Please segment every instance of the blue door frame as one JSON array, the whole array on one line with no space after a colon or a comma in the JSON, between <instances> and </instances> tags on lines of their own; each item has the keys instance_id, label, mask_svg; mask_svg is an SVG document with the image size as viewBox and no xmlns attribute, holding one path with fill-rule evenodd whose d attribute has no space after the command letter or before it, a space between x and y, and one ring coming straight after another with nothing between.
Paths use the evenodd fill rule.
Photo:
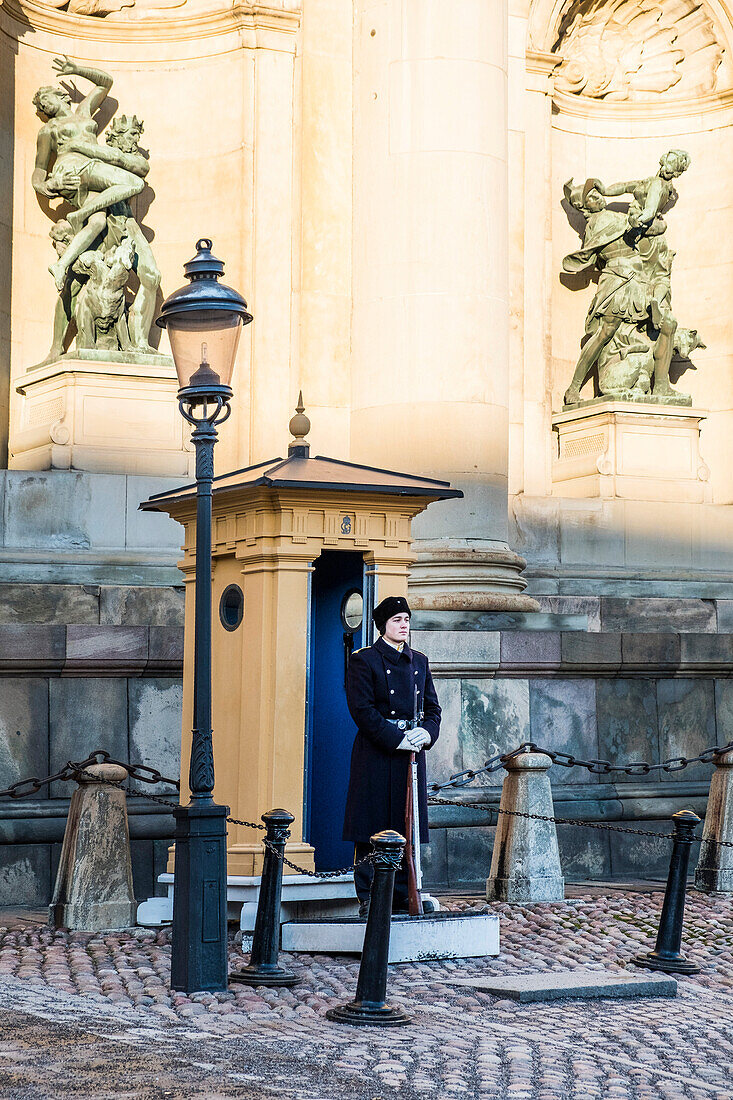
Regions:
<instances>
[{"instance_id":1,"label":"blue door frame","mask_svg":"<svg viewBox=\"0 0 733 1100\"><path fill-rule=\"evenodd\" d=\"M316 870L323 871L349 865L353 859L353 844L341 840L352 747L356 729L346 703L345 687L346 651L351 640L354 649L360 648L371 635L366 622L351 636L342 619L342 608L345 597L355 590L361 592L364 602L365 619L372 602L370 595L372 577L366 576L363 554L357 552L324 551L314 564L310 593L310 626L307 698L306 770L304 818L306 841L315 847Z\"/></svg>"}]
</instances>

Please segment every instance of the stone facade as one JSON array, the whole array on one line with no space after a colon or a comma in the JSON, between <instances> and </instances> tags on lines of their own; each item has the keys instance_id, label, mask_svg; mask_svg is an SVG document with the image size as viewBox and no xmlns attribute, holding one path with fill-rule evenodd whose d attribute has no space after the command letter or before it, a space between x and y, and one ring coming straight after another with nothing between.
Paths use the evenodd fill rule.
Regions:
<instances>
[{"instance_id":1,"label":"stone facade","mask_svg":"<svg viewBox=\"0 0 733 1100\"><path fill-rule=\"evenodd\" d=\"M187 478L192 454L174 408L170 367L87 367L77 359L59 377L32 374L48 349L57 292L50 274L49 201L30 186L39 121L31 100L61 54L111 73L120 104L143 119L151 169L132 211L154 249L164 297L178 287L196 236L207 234L254 311L235 365L233 413L216 450L219 473L286 454L288 420L299 388L309 409L312 453L452 480L465 497L428 510L415 521L410 593L423 618L414 628L437 671L446 724L430 763L436 779L527 739L590 756L687 755L732 735L733 705L728 678L733 649L733 329L724 304L733 295L731 164L732 25L727 10L703 0L663 0L654 27L655 71L629 63L641 45L644 5L499 0L341 0L279 0L231 5L221 0L74 0L60 8L41 0L0 0L0 467L0 541L0 784L50 769L97 746L174 771L180 735L181 528L163 515L139 514L139 502ZM592 287L560 273L579 236L560 199L568 178L633 179L648 172L671 147L692 155L666 235L674 252L675 311L698 326L707 346L672 364L671 381L692 395L690 409L591 406L563 415L563 395L574 368ZM557 809L589 820L636 819L663 824L680 799L702 809L708 773L698 769L638 783L625 776L608 783L575 771L552 775ZM47 900L68 796L56 789L46 798L0 806L0 897ZM488 873L490 829L478 810L436 810L429 876L436 883L482 882ZM559 831L566 878L661 872L653 842L635 845L590 828ZM138 897L149 893L170 833L169 820L136 802L129 808ZM611 74L601 43L612 39L624 53Z\"/></svg>"}]
</instances>

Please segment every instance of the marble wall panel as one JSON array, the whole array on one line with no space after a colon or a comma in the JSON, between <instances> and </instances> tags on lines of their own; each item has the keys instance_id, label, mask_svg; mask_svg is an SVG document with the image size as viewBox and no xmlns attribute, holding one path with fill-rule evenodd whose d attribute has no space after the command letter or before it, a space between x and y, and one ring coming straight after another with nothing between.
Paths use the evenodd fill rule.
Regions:
<instances>
[{"instance_id":1,"label":"marble wall panel","mask_svg":"<svg viewBox=\"0 0 733 1100\"><path fill-rule=\"evenodd\" d=\"M127 681L121 677L72 677L51 680L49 684L50 758L50 771L58 771L68 760L81 760L96 748L104 749L117 759L127 760L128 744ZM52 797L70 797L69 783L54 783L50 792Z\"/></svg>"},{"instance_id":2,"label":"marble wall panel","mask_svg":"<svg viewBox=\"0 0 733 1100\"><path fill-rule=\"evenodd\" d=\"M716 619L718 632L725 633L733 633L733 600L727 599L715 600L716 610Z\"/></svg>"},{"instance_id":3,"label":"marble wall panel","mask_svg":"<svg viewBox=\"0 0 733 1100\"><path fill-rule=\"evenodd\" d=\"M541 610L552 614L565 615L583 614L587 616L589 631L596 632L601 631L601 604L600 597L594 596L572 596L568 595L548 596L539 595L535 597L540 605Z\"/></svg>"},{"instance_id":4,"label":"marble wall panel","mask_svg":"<svg viewBox=\"0 0 733 1100\"><path fill-rule=\"evenodd\" d=\"M602 631L645 632L651 633L657 631L668 633L683 632L716 632L715 601L705 599L619 598L603 596L601 600L601 627Z\"/></svg>"},{"instance_id":5,"label":"marble wall panel","mask_svg":"<svg viewBox=\"0 0 733 1100\"><path fill-rule=\"evenodd\" d=\"M423 874L425 883L428 889L432 886L447 887L448 877L447 854L447 834L450 830L442 828L430 830L430 844L422 846L421 850Z\"/></svg>"},{"instance_id":6,"label":"marble wall panel","mask_svg":"<svg viewBox=\"0 0 733 1100\"><path fill-rule=\"evenodd\" d=\"M101 625L130 626L183 626L184 591L182 586L172 587L102 586L99 598L99 621Z\"/></svg>"},{"instance_id":7,"label":"marble wall panel","mask_svg":"<svg viewBox=\"0 0 733 1100\"><path fill-rule=\"evenodd\" d=\"M49 904L52 888L49 845L41 844L29 844L25 845L0 845L0 906L43 906Z\"/></svg>"},{"instance_id":8,"label":"marble wall panel","mask_svg":"<svg viewBox=\"0 0 733 1100\"><path fill-rule=\"evenodd\" d=\"M704 679L668 679L657 681L657 696L660 761L676 757L693 757L716 743L715 689L713 681ZM696 764L677 772L662 772L663 781L708 782L712 770L710 765Z\"/></svg>"},{"instance_id":9,"label":"marble wall panel","mask_svg":"<svg viewBox=\"0 0 733 1100\"><path fill-rule=\"evenodd\" d=\"M586 827L561 825L556 827L562 872L566 882L607 879L611 869L611 850L610 833Z\"/></svg>"},{"instance_id":10,"label":"marble wall panel","mask_svg":"<svg viewBox=\"0 0 733 1100\"><path fill-rule=\"evenodd\" d=\"M733 679L720 678L714 681L717 741L720 746L733 741Z\"/></svg>"},{"instance_id":11,"label":"marble wall panel","mask_svg":"<svg viewBox=\"0 0 733 1100\"><path fill-rule=\"evenodd\" d=\"M97 586L54 584L13 583L0 585L0 624L22 623L35 624L94 624L99 622L99 599Z\"/></svg>"},{"instance_id":12,"label":"marble wall panel","mask_svg":"<svg viewBox=\"0 0 733 1100\"><path fill-rule=\"evenodd\" d=\"M476 886L482 893L490 869L495 829L491 827L478 827L469 829L446 828L448 883L448 888L464 888L468 886Z\"/></svg>"},{"instance_id":13,"label":"marble wall panel","mask_svg":"<svg viewBox=\"0 0 733 1100\"><path fill-rule=\"evenodd\" d=\"M598 679L596 686L599 757L619 764L637 760L655 762L659 760L659 745L657 721L656 681L641 678L637 679ZM615 783L638 782L635 777L616 773L613 778ZM658 781L658 774L653 772L649 782Z\"/></svg>"},{"instance_id":14,"label":"marble wall panel","mask_svg":"<svg viewBox=\"0 0 733 1100\"><path fill-rule=\"evenodd\" d=\"M125 546L125 478L74 471L54 471L53 480L43 471L36 473L13 470L7 472L4 508L5 546L36 548L42 546L59 552Z\"/></svg>"},{"instance_id":15,"label":"marble wall panel","mask_svg":"<svg viewBox=\"0 0 733 1100\"><path fill-rule=\"evenodd\" d=\"M180 759L182 708L182 684L180 678L146 678L128 680L129 720L129 758L132 763L139 763L155 768L167 777L178 778L180 771ZM172 791L172 787L164 785L152 787L139 781L131 781L131 788L157 793Z\"/></svg>"},{"instance_id":16,"label":"marble wall panel","mask_svg":"<svg viewBox=\"0 0 733 1100\"><path fill-rule=\"evenodd\" d=\"M19 780L34 775L41 778L49 774L49 763L48 680L38 677L21 678L9 677L0 681L0 788L4 788ZM45 797L45 789L40 796Z\"/></svg>"},{"instance_id":17,"label":"marble wall panel","mask_svg":"<svg viewBox=\"0 0 733 1100\"><path fill-rule=\"evenodd\" d=\"M671 841L644 836L616 833L612 842L611 857L611 872L614 877L631 880L655 879L660 881L660 890L666 881L672 847ZM645 821L639 824L639 828L649 832L669 833L672 829L669 820ZM689 864L691 871L696 866L699 852L699 843L692 843ZM656 931L656 923L651 937L653 942ZM629 822L629 828L633 830L634 824Z\"/></svg>"},{"instance_id":18,"label":"marble wall panel","mask_svg":"<svg viewBox=\"0 0 733 1100\"><path fill-rule=\"evenodd\" d=\"M596 720L596 685L594 679L534 679L530 681L530 718L531 740L541 746L587 759L598 757L598 738ZM549 773L552 785L597 782L598 777L579 767L568 768L553 766Z\"/></svg>"},{"instance_id":19,"label":"marble wall panel","mask_svg":"<svg viewBox=\"0 0 733 1100\"><path fill-rule=\"evenodd\" d=\"M440 735L435 745L426 753L426 759L428 783L443 782L451 775L463 770L463 752L461 734L462 713L461 702L461 681L457 679L435 678L436 691L442 710Z\"/></svg>"},{"instance_id":20,"label":"marble wall panel","mask_svg":"<svg viewBox=\"0 0 733 1100\"><path fill-rule=\"evenodd\" d=\"M461 747L463 768L480 768L487 759L497 754L512 750L530 739L529 681L525 679L505 679L497 678L485 680L462 680L462 695ZM501 769L480 779L481 785L500 786L505 776Z\"/></svg>"}]
</instances>

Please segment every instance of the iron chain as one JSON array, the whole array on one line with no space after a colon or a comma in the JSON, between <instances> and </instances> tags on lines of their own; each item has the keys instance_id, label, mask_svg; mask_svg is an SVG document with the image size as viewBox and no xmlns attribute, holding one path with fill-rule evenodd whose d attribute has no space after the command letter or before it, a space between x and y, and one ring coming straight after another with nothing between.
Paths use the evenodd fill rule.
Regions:
<instances>
[{"instance_id":1,"label":"iron chain","mask_svg":"<svg viewBox=\"0 0 733 1100\"><path fill-rule=\"evenodd\" d=\"M601 822L595 822L508 810L485 803L463 803L430 795L428 804L479 810L484 813L511 816L554 823L650 837L656 839L675 840L675 834L628 828ZM374 856L370 853L350 866L326 872L318 872L299 866L280 853L274 844L264 838L262 844L287 866L299 874L324 880L332 879L352 872L359 866L373 861ZM180 808L180 804L156 795L129 790L120 783L105 779L101 781L108 785L124 790L128 796L143 798L174 809ZM265 825L227 817L228 823L265 832ZM705 842L733 848L733 842L707 837ZM84 771L83 764L74 765L77 774L84 774L97 781L101 778ZM702 837L693 836L690 841L702 841Z\"/></svg>"},{"instance_id":2,"label":"iron chain","mask_svg":"<svg viewBox=\"0 0 733 1100\"><path fill-rule=\"evenodd\" d=\"M262 844L287 866L299 874L324 880L332 879L352 872L357 866L374 861L371 853L350 866L327 872L318 872L299 866L280 853L276 846L263 837ZM103 779L102 783L125 791L128 796L144 798L155 803L174 809L180 808L180 804L156 795L129 790L120 782ZM264 824L226 817L227 823L266 832ZM76 774L82 774L97 781L101 778L83 770L88 762L85 761L78 765L73 765Z\"/></svg>"},{"instance_id":3,"label":"iron chain","mask_svg":"<svg viewBox=\"0 0 733 1100\"><path fill-rule=\"evenodd\" d=\"M348 867L326 872L318 872L304 868L296 864L280 853L276 846L265 838L261 843L287 866L299 874L324 880L336 878L351 873L357 866L374 861L371 853ZM227 822L233 824L258 830L265 831L265 825L227 817Z\"/></svg>"},{"instance_id":4,"label":"iron chain","mask_svg":"<svg viewBox=\"0 0 733 1100\"><path fill-rule=\"evenodd\" d=\"M119 765L126 769L129 777L151 784L165 783L179 789L180 785L178 781L164 776L156 769L140 764L132 764L117 760L104 750L96 749L84 761L78 762L68 761L58 772L41 779L33 777L18 781L0 792L0 798L7 797L15 799L34 795L43 787L57 781L70 781L90 766L105 763Z\"/></svg>"},{"instance_id":5,"label":"iron chain","mask_svg":"<svg viewBox=\"0 0 733 1100\"><path fill-rule=\"evenodd\" d=\"M660 833L647 830L628 828L603 822L594 822L568 818L559 818L554 816L534 814L527 812L509 810L483 803L462 803L433 796L428 798L428 804L450 806L471 809L477 809L485 813L510 816L559 824L583 827L650 837L657 839L675 840L679 839L674 833ZM726 847L733 847L733 842L710 838L705 838L706 843L713 843ZM690 841L701 841L703 837L691 836Z\"/></svg>"},{"instance_id":6,"label":"iron chain","mask_svg":"<svg viewBox=\"0 0 733 1100\"><path fill-rule=\"evenodd\" d=\"M592 774L606 775L617 772L632 776L637 775L644 776L654 771L677 772L694 763L713 763L716 756L733 750L733 741L723 746L711 746L694 758L678 757L655 764L639 761L622 764L614 764L609 761L592 759L586 760L578 758L572 754L541 747L532 742L526 742L510 752L498 754L487 760L483 766L477 769L468 769L454 774L442 783L432 783L429 788L432 793L449 788L462 788L482 774L490 774L502 768L507 761L525 753L541 753L548 756L554 764L569 768L577 766L585 768Z\"/></svg>"}]
</instances>

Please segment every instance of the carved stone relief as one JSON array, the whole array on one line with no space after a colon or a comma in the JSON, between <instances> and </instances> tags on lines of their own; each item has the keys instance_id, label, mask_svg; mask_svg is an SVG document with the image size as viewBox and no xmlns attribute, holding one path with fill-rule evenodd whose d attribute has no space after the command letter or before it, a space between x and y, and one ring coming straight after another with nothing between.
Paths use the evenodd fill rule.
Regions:
<instances>
[{"instance_id":1,"label":"carved stone relief","mask_svg":"<svg viewBox=\"0 0 733 1100\"><path fill-rule=\"evenodd\" d=\"M563 58L556 71L555 88L563 93L614 101L649 101L667 93L679 98L715 92L724 51L717 39L714 26L704 7L696 0L666 0L662 5L654 0L574 0L563 18L554 52Z\"/></svg>"},{"instance_id":2,"label":"carved stone relief","mask_svg":"<svg viewBox=\"0 0 733 1100\"><path fill-rule=\"evenodd\" d=\"M681 328L672 310L671 276L674 253L667 243L665 212L678 198L673 182L689 168L690 157L684 150L673 149L662 155L656 175L607 185L593 177L577 188L570 179L565 186L566 212L573 208L585 219L582 247L563 259L564 272L571 275L596 273L598 284L586 318L585 337L575 371L564 400L565 407L579 404L581 389L591 369L597 368L597 388L601 396L622 400L652 402L662 404L691 404L691 396L674 390L670 383L670 369L674 355L688 362L691 351L705 346L696 329ZM614 209L606 200L633 196L625 209Z\"/></svg>"},{"instance_id":3,"label":"carved stone relief","mask_svg":"<svg viewBox=\"0 0 733 1100\"><path fill-rule=\"evenodd\" d=\"M40 0L42 6L57 9L63 9L72 14L94 16L105 16L113 13L132 14L127 9L135 8L134 17L144 17L148 12L152 15L161 10L180 7L186 4L187 0Z\"/></svg>"},{"instance_id":4,"label":"carved stone relief","mask_svg":"<svg viewBox=\"0 0 733 1100\"><path fill-rule=\"evenodd\" d=\"M100 350L141 355L157 354L148 341L161 276L146 236L129 203L143 191L149 166L147 154L139 148L144 123L134 115L115 116L106 132L104 145L99 142L96 115L113 84L112 78L107 72L63 58L52 63L61 77L78 76L92 84L92 90L74 107L68 85L41 87L32 101L45 121L38 134L32 184L54 222L49 233L57 259L48 267L58 290L52 345L45 363L63 356L71 326L76 326L76 351ZM138 285L134 290L127 283L133 271ZM56 211L50 204L63 199L66 206Z\"/></svg>"}]
</instances>

